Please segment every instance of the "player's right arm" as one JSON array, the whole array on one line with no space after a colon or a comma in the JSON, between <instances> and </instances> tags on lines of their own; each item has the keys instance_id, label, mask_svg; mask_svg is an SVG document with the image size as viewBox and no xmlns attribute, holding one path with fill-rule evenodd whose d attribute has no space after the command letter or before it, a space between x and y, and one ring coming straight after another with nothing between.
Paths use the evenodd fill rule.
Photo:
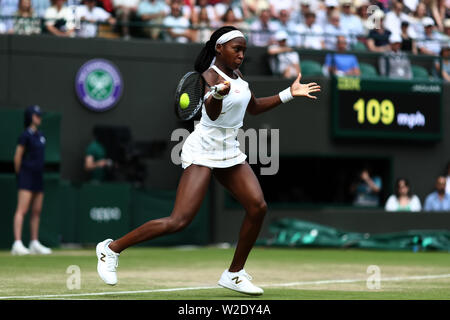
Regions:
<instances>
[{"instance_id":1,"label":"player's right arm","mask_svg":"<svg viewBox=\"0 0 450 320\"><path fill-rule=\"evenodd\" d=\"M211 86L219 84L223 84L225 85L224 89L218 91L218 94L223 96L229 93L230 87L230 83L225 81L221 76L217 74L214 70L208 69L203 74L205 81ZM205 104L206 112L209 118L214 121L219 117L222 110L222 100L214 98L212 95L209 95L207 99L205 99ZM209 87L207 84L205 87L205 93L209 92Z\"/></svg>"},{"instance_id":2,"label":"player's right arm","mask_svg":"<svg viewBox=\"0 0 450 320\"><path fill-rule=\"evenodd\" d=\"M20 170L22 160L24 152L25 152L25 148L23 145L19 144L18 144L16 148L15 154L14 157L14 169L16 174L18 174Z\"/></svg>"}]
</instances>

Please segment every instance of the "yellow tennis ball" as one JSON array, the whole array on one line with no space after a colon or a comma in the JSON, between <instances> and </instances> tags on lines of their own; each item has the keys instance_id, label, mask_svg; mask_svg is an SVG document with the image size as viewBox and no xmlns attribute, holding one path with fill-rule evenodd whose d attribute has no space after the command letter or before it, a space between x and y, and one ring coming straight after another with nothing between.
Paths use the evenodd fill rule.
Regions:
<instances>
[{"instance_id":1,"label":"yellow tennis ball","mask_svg":"<svg viewBox=\"0 0 450 320\"><path fill-rule=\"evenodd\" d=\"M183 93L180 98L179 104L180 104L181 109L184 109L188 107L190 102L189 95L187 93Z\"/></svg>"}]
</instances>

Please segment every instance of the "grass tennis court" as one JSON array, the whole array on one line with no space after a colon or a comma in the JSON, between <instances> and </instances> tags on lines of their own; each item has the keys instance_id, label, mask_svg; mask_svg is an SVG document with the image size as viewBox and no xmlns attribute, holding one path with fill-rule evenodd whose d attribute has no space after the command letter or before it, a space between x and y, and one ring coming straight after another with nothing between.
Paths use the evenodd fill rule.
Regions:
<instances>
[{"instance_id":1,"label":"grass tennis court","mask_svg":"<svg viewBox=\"0 0 450 320\"><path fill-rule=\"evenodd\" d=\"M208 247L202 248L148 248L140 247L127 250L121 254L118 271L119 283L113 287L106 285L97 277L95 249L69 250L55 250L51 256L12 256L9 251L0 251L0 299L177 299L181 300L196 299L200 300L213 299L267 299L287 300L316 299L450 299L450 255L446 252L406 252L349 250L304 249L256 248L252 251L245 270L253 276L253 283L261 286L266 292L260 298L250 297L221 288L216 285L218 279L231 260L234 250ZM367 268L371 265L378 265L381 276L381 289L368 289L367 284L368 275ZM66 273L68 267L73 265L78 266L80 271L80 289L68 290L67 281L73 274Z\"/></svg>"}]
</instances>

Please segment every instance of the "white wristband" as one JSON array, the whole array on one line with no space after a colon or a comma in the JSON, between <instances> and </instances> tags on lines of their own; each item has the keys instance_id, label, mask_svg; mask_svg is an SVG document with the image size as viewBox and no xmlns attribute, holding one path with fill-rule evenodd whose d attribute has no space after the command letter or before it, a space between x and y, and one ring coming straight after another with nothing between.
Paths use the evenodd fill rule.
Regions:
<instances>
[{"instance_id":1,"label":"white wristband","mask_svg":"<svg viewBox=\"0 0 450 320\"><path fill-rule=\"evenodd\" d=\"M291 93L290 88L289 86L288 88L280 92L279 93L280 101L281 99L282 103L286 103L294 99L294 98Z\"/></svg>"}]
</instances>

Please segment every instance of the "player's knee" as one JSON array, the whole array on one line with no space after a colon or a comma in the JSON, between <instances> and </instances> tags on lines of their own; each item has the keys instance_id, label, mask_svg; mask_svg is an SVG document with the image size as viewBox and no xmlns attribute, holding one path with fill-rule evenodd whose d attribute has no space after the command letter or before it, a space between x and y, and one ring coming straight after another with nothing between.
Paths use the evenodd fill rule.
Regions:
<instances>
[{"instance_id":1,"label":"player's knee","mask_svg":"<svg viewBox=\"0 0 450 320\"><path fill-rule=\"evenodd\" d=\"M264 218L265 215L267 211L267 204L263 198L255 203L250 211L251 216L258 219Z\"/></svg>"}]
</instances>

